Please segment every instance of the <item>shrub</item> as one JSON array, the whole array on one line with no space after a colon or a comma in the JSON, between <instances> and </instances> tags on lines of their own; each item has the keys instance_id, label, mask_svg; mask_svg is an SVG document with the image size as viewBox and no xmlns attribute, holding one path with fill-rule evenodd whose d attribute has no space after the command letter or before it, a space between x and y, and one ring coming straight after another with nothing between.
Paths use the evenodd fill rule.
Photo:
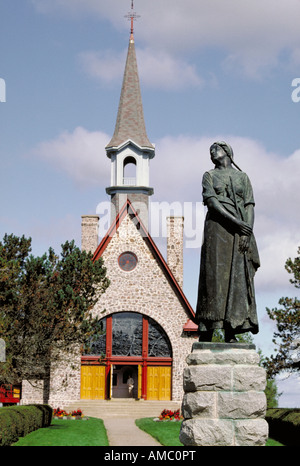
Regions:
<instances>
[{"instance_id":1,"label":"shrub","mask_svg":"<svg viewBox=\"0 0 300 466\"><path fill-rule=\"evenodd\" d=\"M34 406L42 412L42 421L43 427L49 427L51 424L53 415L53 411L51 407L47 405L41 405L35 404L37 405L32 405Z\"/></svg>"},{"instance_id":2,"label":"shrub","mask_svg":"<svg viewBox=\"0 0 300 466\"><path fill-rule=\"evenodd\" d=\"M0 446L8 446L17 441L19 437L24 436L33 431L39 428L48 426L51 424L52 416L52 410L50 407L43 405L26 405L22 406L13 406L0 408Z\"/></svg>"},{"instance_id":3,"label":"shrub","mask_svg":"<svg viewBox=\"0 0 300 466\"><path fill-rule=\"evenodd\" d=\"M7 408L0 408L0 446L9 446L14 442L18 440L19 436L23 436L24 429L23 428L23 423L22 419L17 412L10 410Z\"/></svg>"},{"instance_id":4,"label":"shrub","mask_svg":"<svg viewBox=\"0 0 300 466\"><path fill-rule=\"evenodd\" d=\"M269 436L274 439L277 440L287 446L300 446L300 409L282 408L271 408L267 410L266 419L269 425Z\"/></svg>"}]
</instances>

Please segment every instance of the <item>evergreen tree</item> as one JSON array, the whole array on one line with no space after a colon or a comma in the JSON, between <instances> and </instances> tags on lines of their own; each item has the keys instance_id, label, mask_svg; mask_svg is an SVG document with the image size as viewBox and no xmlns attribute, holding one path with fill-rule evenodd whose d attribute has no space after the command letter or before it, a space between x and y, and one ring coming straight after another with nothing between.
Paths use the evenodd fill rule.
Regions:
<instances>
[{"instance_id":1,"label":"evergreen tree","mask_svg":"<svg viewBox=\"0 0 300 466\"><path fill-rule=\"evenodd\" d=\"M92 310L101 295L109 285L102 259L92 262L92 254L80 250L73 241L61 245L61 253L58 257L52 248L41 257L34 257L31 253L31 239L21 238L11 235L5 235L0 245L0 336L6 343L6 362L0 364L0 383L18 383L22 380L43 379L49 374L50 362L59 362L70 355L71 348L79 348L99 330L98 318L93 317Z\"/></svg>"},{"instance_id":2,"label":"evergreen tree","mask_svg":"<svg viewBox=\"0 0 300 466\"><path fill-rule=\"evenodd\" d=\"M277 329L274 333L273 343L276 345L276 354L266 359L265 365L269 377L273 377L283 371L291 372L298 372L300 369L300 300L296 297L292 298L286 297L282 297L279 301L281 308L267 309L268 316L276 322ZM294 278L289 280L296 288L300 288L300 246L298 249L298 256L292 261L290 257L286 262L285 267L288 273L292 274Z\"/></svg>"}]
</instances>

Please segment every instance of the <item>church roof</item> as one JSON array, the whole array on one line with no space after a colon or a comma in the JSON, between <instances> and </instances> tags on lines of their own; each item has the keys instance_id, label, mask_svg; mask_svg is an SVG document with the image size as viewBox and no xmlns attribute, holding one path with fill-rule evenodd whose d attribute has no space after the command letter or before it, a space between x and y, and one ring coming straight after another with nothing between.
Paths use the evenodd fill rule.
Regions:
<instances>
[{"instance_id":1,"label":"church roof","mask_svg":"<svg viewBox=\"0 0 300 466\"><path fill-rule=\"evenodd\" d=\"M110 142L106 147L107 151L118 148L128 141L131 141L141 148L146 149L154 150L154 146L150 142L146 132L141 95L134 40L133 33L131 33L123 81L117 117L114 134Z\"/></svg>"},{"instance_id":2,"label":"church roof","mask_svg":"<svg viewBox=\"0 0 300 466\"><path fill-rule=\"evenodd\" d=\"M186 331L197 331L197 326L194 322L195 313L170 269L152 238L142 223L131 203L130 200L127 200L107 232L98 246L93 257L93 261L98 260L103 254L114 234L115 234L124 218L126 217L127 213L135 219L134 223L136 227L140 232L143 239L147 244L149 248L152 252L156 260L161 267L169 283L172 287L187 313L188 320L183 329Z\"/></svg>"}]
</instances>

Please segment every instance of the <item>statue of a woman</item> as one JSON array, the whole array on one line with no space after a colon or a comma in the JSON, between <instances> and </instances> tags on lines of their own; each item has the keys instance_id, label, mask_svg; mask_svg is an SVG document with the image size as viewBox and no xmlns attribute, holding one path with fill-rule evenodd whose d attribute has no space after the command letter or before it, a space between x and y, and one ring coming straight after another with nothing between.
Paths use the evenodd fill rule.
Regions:
<instances>
[{"instance_id":1,"label":"statue of a woman","mask_svg":"<svg viewBox=\"0 0 300 466\"><path fill-rule=\"evenodd\" d=\"M254 212L254 201L252 188L249 178L233 161L233 152L231 147L223 141L214 143L210 149L211 159L214 164L215 168L205 173L202 180L203 200L208 209L205 221L203 243L201 251L201 258L196 319L199 329L199 341L211 341L214 329L225 329L225 342L232 342L237 341L235 335L250 331L254 334L258 333L258 323L253 280L255 272L260 265L256 242L253 234Z\"/></svg>"}]
</instances>

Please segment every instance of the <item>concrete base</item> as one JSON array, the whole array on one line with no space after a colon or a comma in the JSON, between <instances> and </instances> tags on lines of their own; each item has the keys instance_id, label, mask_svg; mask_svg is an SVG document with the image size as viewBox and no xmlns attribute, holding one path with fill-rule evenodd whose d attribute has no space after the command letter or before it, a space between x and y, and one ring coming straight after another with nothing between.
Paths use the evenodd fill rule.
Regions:
<instances>
[{"instance_id":1,"label":"concrete base","mask_svg":"<svg viewBox=\"0 0 300 466\"><path fill-rule=\"evenodd\" d=\"M266 383L266 371L259 365L259 356L255 349L255 345L250 345L239 343L205 343L199 342L193 344L192 352L187 358L188 367L184 370L183 379L185 393L182 404L183 421L180 434L180 441L187 446L264 446L268 437L268 425L265 419L266 405L265 389Z\"/></svg>"}]
</instances>

